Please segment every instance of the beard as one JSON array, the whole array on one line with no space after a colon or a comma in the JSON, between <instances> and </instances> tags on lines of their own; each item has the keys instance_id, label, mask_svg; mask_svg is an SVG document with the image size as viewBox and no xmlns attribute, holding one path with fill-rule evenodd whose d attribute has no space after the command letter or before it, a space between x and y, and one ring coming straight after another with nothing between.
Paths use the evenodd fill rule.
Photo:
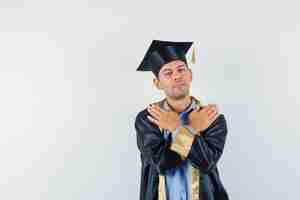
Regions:
<instances>
[{"instance_id":1,"label":"beard","mask_svg":"<svg viewBox=\"0 0 300 200\"><path fill-rule=\"evenodd\" d=\"M179 100L183 99L187 96L189 95L189 85L183 85L183 86L171 88L166 88L164 92L165 92L166 96L167 96L171 99L175 100Z\"/></svg>"}]
</instances>

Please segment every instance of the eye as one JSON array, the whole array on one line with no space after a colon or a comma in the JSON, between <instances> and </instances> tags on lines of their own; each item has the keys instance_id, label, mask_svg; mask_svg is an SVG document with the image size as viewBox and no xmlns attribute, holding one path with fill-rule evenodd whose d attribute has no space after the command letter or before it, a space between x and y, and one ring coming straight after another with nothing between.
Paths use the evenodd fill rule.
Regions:
<instances>
[{"instance_id":1,"label":"eye","mask_svg":"<svg viewBox=\"0 0 300 200\"><path fill-rule=\"evenodd\" d=\"M185 68L181 68L177 71L181 72L185 72L187 70Z\"/></svg>"},{"instance_id":2,"label":"eye","mask_svg":"<svg viewBox=\"0 0 300 200\"><path fill-rule=\"evenodd\" d=\"M167 72L163 74L166 76L171 76L172 72Z\"/></svg>"}]
</instances>

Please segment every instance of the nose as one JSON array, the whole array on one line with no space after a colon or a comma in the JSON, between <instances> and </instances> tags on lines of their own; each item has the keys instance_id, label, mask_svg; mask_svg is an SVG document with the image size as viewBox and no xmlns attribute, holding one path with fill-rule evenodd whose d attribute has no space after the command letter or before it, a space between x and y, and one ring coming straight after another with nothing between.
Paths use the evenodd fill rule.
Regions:
<instances>
[{"instance_id":1,"label":"nose","mask_svg":"<svg viewBox=\"0 0 300 200\"><path fill-rule=\"evenodd\" d=\"M176 71L173 73L173 80L177 81L180 80L181 80L182 76L181 74Z\"/></svg>"}]
</instances>

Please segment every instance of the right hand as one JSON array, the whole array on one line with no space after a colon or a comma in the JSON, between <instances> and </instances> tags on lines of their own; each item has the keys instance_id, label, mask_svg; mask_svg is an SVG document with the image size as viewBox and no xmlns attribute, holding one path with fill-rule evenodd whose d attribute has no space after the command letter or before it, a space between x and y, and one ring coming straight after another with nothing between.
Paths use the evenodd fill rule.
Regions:
<instances>
[{"instance_id":1,"label":"right hand","mask_svg":"<svg viewBox=\"0 0 300 200\"><path fill-rule=\"evenodd\" d=\"M151 115L147 116L149 120L156 124L158 126L163 129L168 129L171 133L175 132L176 128L180 126L180 120L178 114L172 111L163 111L159 106L155 105L149 105L147 109L150 114Z\"/></svg>"},{"instance_id":2,"label":"right hand","mask_svg":"<svg viewBox=\"0 0 300 200\"><path fill-rule=\"evenodd\" d=\"M190 126L198 133L208 128L215 120L218 116L219 115L218 110L216 104L210 104L206 106L204 106L200 111L199 107L191 112L189 115L189 126Z\"/></svg>"}]
</instances>

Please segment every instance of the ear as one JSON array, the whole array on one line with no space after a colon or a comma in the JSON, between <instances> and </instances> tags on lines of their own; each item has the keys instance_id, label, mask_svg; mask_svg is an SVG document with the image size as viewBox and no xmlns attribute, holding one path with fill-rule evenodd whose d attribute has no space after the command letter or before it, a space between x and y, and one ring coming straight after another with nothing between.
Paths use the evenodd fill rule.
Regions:
<instances>
[{"instance_id":1,"label":"ear","mask_svg":"<svg viewBox=\"0 0 300 200\"><path fill-rule=\"evenodd\" d=\"M160 90L161 89L160 84L160 80L159 82L158 78L153 78L153 83L156 88Z\"/></svg>"},{"instance_id":2,"label":"ear","mask_svg":"<svg viewBox=\"0 0 300 200\"><path fill-rule=\"evenodd\" d=\"M189 68L189 69L191 76L191 82L193 78L193 73L191 68Z\"/></svg>"}]
</instances>

